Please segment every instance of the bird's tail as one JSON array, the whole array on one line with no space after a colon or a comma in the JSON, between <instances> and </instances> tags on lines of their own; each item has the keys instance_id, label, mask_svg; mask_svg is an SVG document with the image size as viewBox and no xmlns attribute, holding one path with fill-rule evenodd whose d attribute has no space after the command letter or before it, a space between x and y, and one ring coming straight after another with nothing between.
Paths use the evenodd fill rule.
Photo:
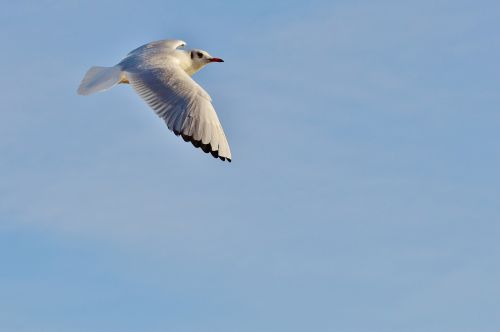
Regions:
<instances>
[{"instance_id":1,"label":"bird's tail","mask_svg":"<svg viewBox=\"0 0 500 332\"><path fill-rule=\"evenodd\" d=\"M100 92L109 89L119 83L122 79L122 72L120 68L116 66L112 67L100 67L94 66L89 69L81 82L79 87L77 91L79 95L88 95L96 92Z\"/></svg>"}]
</instances>

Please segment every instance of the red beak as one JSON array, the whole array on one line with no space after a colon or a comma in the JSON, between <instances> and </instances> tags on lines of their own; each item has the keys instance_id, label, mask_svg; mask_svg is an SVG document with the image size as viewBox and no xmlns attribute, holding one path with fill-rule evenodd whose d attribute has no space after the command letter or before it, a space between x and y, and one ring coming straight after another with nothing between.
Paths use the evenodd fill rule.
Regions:
<instances>
[{"instance_id":1,"label":"red beak","mask_svg":"<svg viewBox=\"0 0 500 332\"><path fill-rule=\"evenodd\" d=\"M212 58L211 57L210 62L223 62L225 61L219 58L214 58L216 57Z\"/></svg>"}]
</instances>

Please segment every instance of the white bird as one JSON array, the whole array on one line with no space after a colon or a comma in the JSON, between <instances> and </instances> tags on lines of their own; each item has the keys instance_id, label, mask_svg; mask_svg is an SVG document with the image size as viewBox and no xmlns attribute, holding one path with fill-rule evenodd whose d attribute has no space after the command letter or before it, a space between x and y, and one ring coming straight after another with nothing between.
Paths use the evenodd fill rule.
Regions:
<instances>
[{"instance_id":1,"label":"white bird","mask_svg":"<svg viewBox=\"0 0 500 332\"><path fill-rule=\"evenodd\" d=\"M190 77L210 62L224 62L219 58L213 57L207 52L199 49L187 50L178 49L186 45L185 41L177 40L161 40L146 44L132 51L114 67L93 67L88 70L78 89L78 94L85 95L106 90L120 83L131 84L134 89L165 122L170 130L206 153L211 153L213 157L231 161L231 152L222 127L207 92Z\"/></svg>"}]
</instances>

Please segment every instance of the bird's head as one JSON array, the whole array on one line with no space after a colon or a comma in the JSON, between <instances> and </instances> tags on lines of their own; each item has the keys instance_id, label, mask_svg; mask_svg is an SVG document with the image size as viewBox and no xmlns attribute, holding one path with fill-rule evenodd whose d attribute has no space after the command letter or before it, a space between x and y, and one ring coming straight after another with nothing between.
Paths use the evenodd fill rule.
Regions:
<instances>
[{"instance_id":1,"label":"bird's head","mask_svg":"<svg viewBox=\"0 0 500 332\"><path fill-rule=\"evenodd\" d=\"M195 49L190 51L190 57L192 62L192 66L193 66L196 72L206 65L212 62L224 62L222 59L211 56L209 53L203 50L197 49Z\"/></svg>"}]
</instances>

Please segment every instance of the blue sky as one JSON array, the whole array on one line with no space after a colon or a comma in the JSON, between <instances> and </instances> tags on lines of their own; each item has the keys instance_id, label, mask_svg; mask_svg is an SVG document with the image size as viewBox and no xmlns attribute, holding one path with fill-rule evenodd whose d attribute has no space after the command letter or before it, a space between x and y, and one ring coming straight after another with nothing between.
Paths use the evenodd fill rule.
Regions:
<instances>
[{"instance_id":1,"label":"blue sky","mask_svg":"<svg viewBox=\"0 0 500 332\"><path fill-rule=\"evenodd\" d=\"M254 331L497 332L500 328L500 110L500 45L500 4L496 1L251 1L77 1L41 0L3 3L0 13L1 67L0 90L0 330L13 332ZM85 98L75 94L84 72L92 65L114 65L130 50L151 40L176 37L224 59L226 63L210 65L195 76L211 95L231 145L234 161L230 165L211 158L175 137L128 85Z\"/></svg>"}]
</instances>

